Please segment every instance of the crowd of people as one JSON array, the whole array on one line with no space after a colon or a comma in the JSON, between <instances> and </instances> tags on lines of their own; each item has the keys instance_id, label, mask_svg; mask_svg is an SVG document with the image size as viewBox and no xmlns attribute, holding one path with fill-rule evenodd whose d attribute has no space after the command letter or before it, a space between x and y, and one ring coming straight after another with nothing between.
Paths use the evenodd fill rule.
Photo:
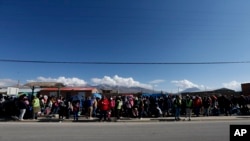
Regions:
<instances>
[{"instance_id":1,"label":"crowd of people","mask_svg":"<svg viewBox=\"0 0 250 141\"><path fill-rule=\"evenodd\" d=\"M180 95L168 95L159 97L147 96L135 96L131 95L127 96L112 96L108 97L104 96L100 98L92 96L80 99L76 99L60 97L41 95L38 92L36 96L31 96L21 95L17 97L13 97L0 95L0 116L9 117L14 117L21 121L25 119L32 119L36 120L38 116L45 116L50 117L54 115L59 115L58 119L73 119L74 121L78 121L80 115L90 119L94 117L99 118L99 121L107 121L114 117L119 120L122 117L133 118L154 117L172 117L176 120L180 120L181 115L190 121L192 116L217 116L222 115L229 116L233 114L242 115L250 114L248 104L250 104L250 96L229 96L224 95L214 96L216 95L202 97L198 96Z\"/></svg>"}]
</instances>

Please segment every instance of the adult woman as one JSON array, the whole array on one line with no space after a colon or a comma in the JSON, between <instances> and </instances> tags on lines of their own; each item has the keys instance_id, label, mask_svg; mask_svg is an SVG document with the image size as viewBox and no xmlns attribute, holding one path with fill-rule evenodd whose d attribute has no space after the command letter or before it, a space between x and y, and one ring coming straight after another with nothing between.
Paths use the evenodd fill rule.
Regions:
<instances>
[{"instance_id":1,"label":"adult woman","mask_svg":"<svg viewBox=\"0 0 250 141\"><path fill-rule=\"evenodd\" d=\"M19 112L19 118L17 118L21 121L22 121L24 116L26 112L27 105L26 105L24 97L26 96L24 95L22 95L19 97L18 106L20 114Z\"/></svg>"}]
</instances>

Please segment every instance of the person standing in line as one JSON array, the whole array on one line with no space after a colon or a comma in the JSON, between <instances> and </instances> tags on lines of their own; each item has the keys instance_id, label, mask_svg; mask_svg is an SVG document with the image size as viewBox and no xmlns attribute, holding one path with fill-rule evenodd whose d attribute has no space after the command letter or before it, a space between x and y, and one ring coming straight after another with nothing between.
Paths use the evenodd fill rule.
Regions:
<instances>
[{"instance_id":1,"label":"person standing in line","mask_svg":"<svg viewBox=\"0 0 250 141\"><path fill-rule=\"evenodd\" d=\"M144 112L145 117L148 117L149 115L149 109L150 101L148 97L145 97L143 100L143 106L144 110L143 108Z\"/></svg>"},{"instance_id":2,"label":"person standing in line","mask_svg":"<svg viewBox=\"0 0 250 141\"><path fill-rule=\"evenodd\" d=\"M92 117L96 117L97 113L97 110L98 104L97 100L95 96L92 97L93 108L93 112Z\"/></svg>"},{"instance_id":3,"label":"person standing in line","mask_svg":"<svg viewBox=\"0 0 250 141\"><path fill-rule=\"evenodd\" d=\"M40 94L38 93L37 95L33 97L32 103L33 115L33 120L37 119L38 117L39 112L41 112L40 105L40 98L39 100Z\"/></svg>"},{"instance_id":4,"label":"person standing in line","mask_svg":"<svg viewBox=\"0 0 250 141\"><path fill-rule=\"evenodd\" d=\"M106 96L103 96L101 100L98 102L98 106L100 109L100 114L99 121L102 121L102 118L105 122L107 119L107 113L109 109L110 111L109 107L110 109L110 103L108 99L107 100Z\"/></svg>"},{"instance_id":5,"label":"person standing in line","mask_svg":"<svg viewBox=\"0 0 250 141\"><path fill-rule=\"evenodd\" d=\"M20 111L18 120L19 119L21 121L23 121L24 116L26 112L27 105L26 105L24 97L25 97L25 95L21 95L19 98L18 105L19 111Z\"/></svg>"},{"instance_id":6,"label":"person standing in line","mask_svg":"<svg viewBox=\"0 0 250 141\"><path fill-rule=\"evenodd\" d=\"M43 96L39 96L41 97L38 97L40 101L40 110L42 111L40 111L42 116L43 114L44 116L45 106L45 100Z\"/></svg>"},{"instance_id":7,"label":"person standing in line","mask_svg":"<svg viewBox=\"0 0 250 141\"><path fill-rule=\"evenodd\" d=\"M225 116L226 116L230 115L231 117L232 107L232 101L225 95L224 94L224 99L225 111L224 109Z\"/></svg>"},{"instance_id":8,"label":"person standing in line","mask_svg":"<svg viewBox=\"0 0 250 141\"><path fill-rule=\"evenodd\" d=\"M201 108L202 106L202 101L201 97L197 96L196 96L193 102L194 114L197 116L195 117L199 117Z\"/></svg>"},{"instance_id":9,"label":"person standing in line","mask_svg":"<svg viewBox=\"0 0 250 141\"><path fill-rule=\"evenodd\" d=\"M79 101L74 101L73 104L73 109L74 121L78 121L79 114L80 108L80 101L78 100Z\"/></svg>"},{"instance_id":10,"label":"person standing in line","mask_svg":"<svg viewBox=\"0 0 250 141\"><path fill-rule=\"evenodd\" d=\"M31 109L33 108L30 108L31 106L30 102L27 96L25 95L23 99L24 102L26 107L26 110L23 118L26 119L30 119L31 117Z\"/></svg>"},{"instance_id":11,"label":"person standing in line","mask_svg":"<svg viewBox=\"0 0 250 141\"><path fill-rule=\"evenodd\" d=\"M191 121L192 111L193 102L189 95L187 95L186 98L186 119L187 117L189 121Z\"/></svg>"},{"instance_id":12,"label":"person standing in line","mask_svg":"<svg viewBox=\"0 0 250 141\"><path fill-rule=\"evenodd\" d=\"M62 119L63 121L64 117L65 116L66 116L67 107L65 98L62 98L62 99L59 104L59 109L58 113L59 115L59 119Z\"/></svg>"},{"instance_id":13,"label":"person standing in line","mask_svg":"<svg viewBox=\"0 0 250 141\"><path fill-rule=\"evenodd\" d=\"M133 114L132 109L134 105L134 102L133 98L134 97L128 96L126 102L125 101L126 109L126 116L129 118L133 117Z\"/></svg>"},{"instance_id":14,"label":"person standing in line","mask_svg":"<svg viewBox=\"0 0 250 141\"><path fill-rule=\"evenodd\" d=\"M139 105L138 110L139 113L138 118L141 119L142 119L143 116L145 116L144 107L144 105L142 97L137 98L139 99L138 102L139 102L138 105Z\"/></svg>"},{"instance_id":15,"label":"person standing in line","mask_svg":"<svg viewBox=\"0 0 250 141\"><path fill-rule=\"evenodd\" d=\"M178 121L180 120L180 116L181 104L182 101L180 95L177 95L175 100L174 100L175 114L175 120Z\"/></svg>"},{"instance_id":16,"label":"person standing in line","mask_svg":"<svg viewBox=\"0 0 250 141\"><path fill-rule=\"evenodd\" d=\"M116 99L116 105L115 107L116 111L116 115L115 113L117 120L119 120L121 116L121 112L123 104L123 102L120 96Z\"/></svg>"},{"instance_id":17,"label":"person standing in line","mask_svg":"<svg viewBox=\"0 0 250 141\"><path fill-rule=\"evenodd\" d=\"M116 102L114 98L112 97L110 97L110 116L114 117L115 115L115 107L116 103L114 102Z\"/></svg>"},{"instance_id":18,"label":"person standing in line","mask_svg":"<svg viewBox=\"0 0 250 141\"><path fill-rule=\"evenodd\" d=\"M51 110L53 105L52 98L50 97L49 96L46 102L46 104L45 108L46 106L45 111L45 115L48 116L51 114Z\"/></svg>"},{"instance_id":19,"label":"person standing in line","mask_svg":"<svg viewBox=\"0 0 250 141\"><path fill-rule=\"evenodd\" d=\"M140 102L138 98L139 97L134 97L133 101L134 99L134 103L132 109L132 117L137 118L139 118L139 109L138 111L139 106L139 102Z\"/></svg>"},{"instance_id":20,"label":"person standing in line","mask_svg":"<svg viewBox=\"0 0 250 141\"><path fill-rule=\"evenodd\" d=\"M170 95L167 96L166 105L166 109L167 115L165 116L169 116L173 115L173 103L172 96Z\"/></svg>"},{"instance_id":21,"label":"person standing in line","mask_svg":"<svg viewBox=\"0 0 250 141\"><path fill-rule=\"evenodd\" d=\"M204 97L202 101L203 101L202 104L204 109L203 116L209 116L210 114L210 106L212 105L212 101L211 101L210 97Z\"/></svg>"},{"instance_id":22,"label":"person standing in line","mask_svg":"<svg viewBox=\"0 0 250 141\"><path fill-rule=\"evenodd\" d=\"M86 101L86 109L87 107L86 118L88 119L92 119L93 109L93 102L90 96L89 96Z\"/></svg>"},{"instance_id":23,"label":"person standing in line","mask_svg":"<svg viewBox=\"0 0 250 141\"><path fill-rule=\"evenodd\" d=\"M73 111L73 106L71 100L72 99L67 99L66 102L66 109L67 107L66 112L66 119L70 119L71 114Z\"/></svg>"}]
</instances>

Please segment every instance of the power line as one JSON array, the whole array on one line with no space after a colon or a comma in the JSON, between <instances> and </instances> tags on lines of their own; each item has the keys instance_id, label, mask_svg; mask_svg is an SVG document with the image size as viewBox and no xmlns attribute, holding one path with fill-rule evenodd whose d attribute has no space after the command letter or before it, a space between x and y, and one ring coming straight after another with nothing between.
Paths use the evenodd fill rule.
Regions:
<instances>
[{"instance_id":1,"label":"power line","mask_svg":"<svg viewBox=\"0 0 250 141\"><path fill-rule=\"evenodd\" d=\"M0 62L20 63L32 63L49 64L98 64L96 65L101 64L120 65L130 65L128 64L134 65L132 64L139 65L202 65L219 64L237 64L250 63L250 61L227 61L209 62L106 62L92 61L94 62L88 61L79 62L71 61L48 61L40 60L36 61L32 60L20 60L4 59L0 59Z\"/></svg>"}]
</instances>

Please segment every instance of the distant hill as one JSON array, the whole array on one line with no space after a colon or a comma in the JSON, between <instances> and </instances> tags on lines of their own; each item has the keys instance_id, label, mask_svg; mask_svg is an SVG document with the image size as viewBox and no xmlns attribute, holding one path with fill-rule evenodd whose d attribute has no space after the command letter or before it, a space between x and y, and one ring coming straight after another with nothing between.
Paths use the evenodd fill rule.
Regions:
<instances>
[{"instance_id":1,"label":"distant hill","mask_svg":"<svg viewBox=\"0 0 250 141\"><path fill-rule=\"evenodd\" d=\"M112 90L113 93L141 93L139 92L146 93L158 93L161 91L156 91L149 89L138 87L133 87L117 86L101 85L96 85L98 86L93 86L95 87L101 92L102 89L107 90Z\"/></svg>"},{"instance_id":2,"label":"distant hill","mask_svg":"<svg viewBox=\"0 0 250 141\"><path fill-rule=\"evenodd\" d=\"M182 91L181 93L193 92L197 92L201 91L199 88L195 87L191 88L188 88Z\"/></svg>"}]
</instances>

